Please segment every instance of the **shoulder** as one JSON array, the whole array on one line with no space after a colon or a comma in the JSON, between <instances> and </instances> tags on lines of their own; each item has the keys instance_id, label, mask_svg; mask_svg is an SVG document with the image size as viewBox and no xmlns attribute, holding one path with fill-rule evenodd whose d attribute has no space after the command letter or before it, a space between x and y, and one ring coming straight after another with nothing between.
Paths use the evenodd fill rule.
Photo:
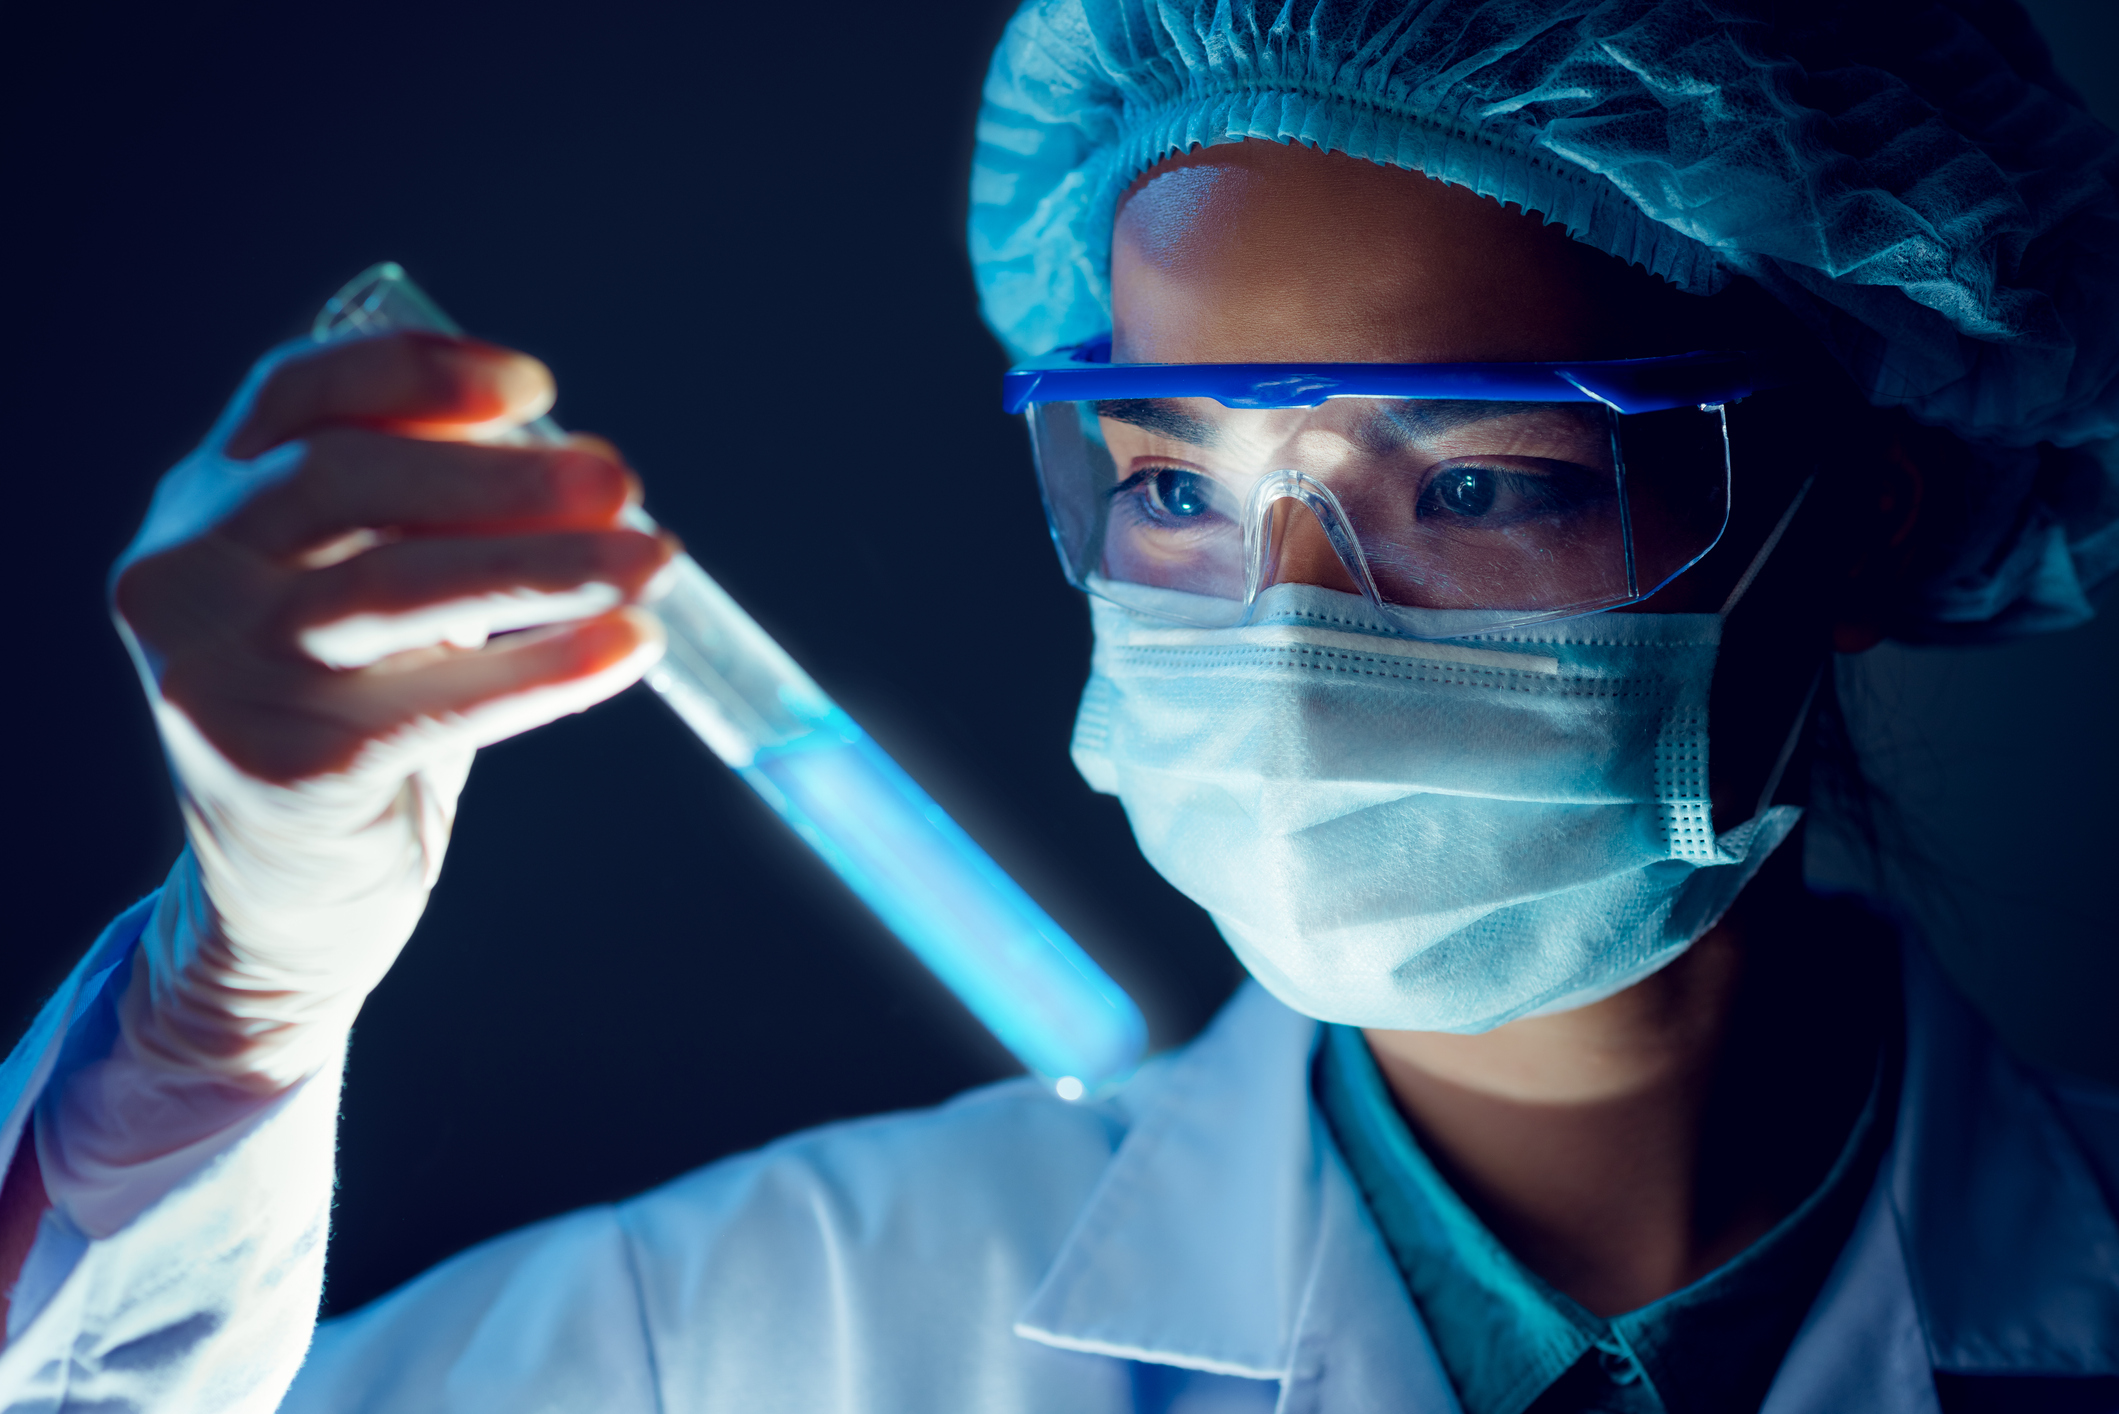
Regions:
<instances>
[{"instance_id":1,"label":"shoulder","mask_svg":"<svg viewBox=\"0 0 2119 1414\"><path fill-rule=\"evenodd\" d=\"M586 1209L503 1236L457 1256L388 1297L324 1326L285 1410L410 1414L520 1404L621 1410L707 1407L914 1408L953 1371L1078 1391L1104 1376L1053 1368L1089 1360L1015 1338L1012 1325L1124 1136L1137 1099L1157 1085L1154 1063L1114 1102L1071 1106L1028 1079L977 1089L939 1107L824 1126L700 1169L623 1204ZM849 1401L837 1384L852 1369L866 1370L865 1398Z\"/></svg>"},{"instance_id":2,"label":"shoulder","mask_svg":"<svg viewBox=\"0 0 2119 1414\"><path fill-rule=\"evenodd\" d=\"M1020 1339L1013 1327L1106 1171L1128 1127L1128 1105L1069 1105L1027 1079L977 1090L935 1109L826 1126L706 1168L620 1206L617 1213L637 1282L641 1317L664 1390L680 1407L852 1408L839 1385L854 1370L862 1373L861 1407L1101 1408L1092 1392L1113 1377L1096 1359Z\"/></svg>"},{"instance_id":3,"label":"shoulder","mask_svg":"<svg viewBox=\"0 0 2119 1414\"><path fill-rule=\"evenodd\" d=\"M732 1262L770 1262L785 1286L790 1264L806 1260L902 1271L907 1263L943 1261L975 1246L983 1259L1039 1264L1051 1255L1091 1193L1128 1128L1129 1104L1067 1104L1031 1080L1017 1080L975 1090L937 1108L845 1122L799 1133L758 1150L699 1170L619 1207L619 1221L640 1251L645 1269L714 1268L718 1285Z\"/></svg>"},{"instance_id":4,"label":"shoulder","mask_svg":"<svg viewBox=\"0 0 2119 1414\"><path fill-rule=\"evenodd\" d=\"M596 1408L624 1414L656 1407L648 1350L623 1240L608 1208L594 1206L511 1232L464 1251L365 1307L322 1323L279 1414L452 1414L463 1409L521 1407L533 1389L544 1408Z\"/></svg>"}]
</instances>

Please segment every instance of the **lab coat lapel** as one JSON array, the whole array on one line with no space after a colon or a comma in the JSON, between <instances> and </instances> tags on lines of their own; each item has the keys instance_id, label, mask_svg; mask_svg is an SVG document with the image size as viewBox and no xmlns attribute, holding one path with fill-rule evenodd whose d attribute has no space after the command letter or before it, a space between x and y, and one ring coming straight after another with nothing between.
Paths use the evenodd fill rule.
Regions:
<instances>
[{"instance_id":1,"label":"lab coat lapel","mask_svg":"<svg viewBox=\"0 0 2119 1414\"><path fill-rule=\"evenodd\" d=\"M1329 1153L1320 1186L1320 1234L1311 1276L1292 1339L1292 1356L1276 1414L1362 1414L1385 1409L1411 1414L1460 1414L1460 1405L1407 1292L1407 1288L1345 1166L1335 1151Z\"/></svg>"},{"instance_id":2,"label":"lab coat lapel","mask_svg":"<svg viewBox=\"0 0 2119 1414\"><path fill-rule=\"evenodd\" d=\"M1965 1374L2119 1375L2119 1225L2092 1169L2050 1096L2003 1048L1919 946L1906 951L1908 1038L1906 1083L1888 1175L1906 1246L1908 1267L1936 1368Z\"/></svg>"},{"instance_id":3,"label":"lab coat lapel","mask_svg":"<svg viewBox=\"0 0 2119 1414\"><path fill-rule=\"evenodd\" d=\"M1851 1236L1777 1372L1759 1414L1841 1414L1854 1409L1879 1414L1936 1414L1939 1409L1926 1343L1886 1182L1881 1179L1871 1190Z\"/></svg>"},{"instance_id":4,"label":"lab coat lapel","mask_svg":"<svg viewBox=\"0 0 2119 1414\"><path fill-rule=\"evenodd\" d=\"M1157 1078L1082 1215L1015 1325L1018 1334L1056 1346L1252 1378L1280 1378L1288 1367L1290 1339L1317 1237L1319 1154L1311 1140L1307 1070L1319 1028L1248 982L1208 1029Z\"/></svg>"},{"instance_id":5,"label":"lab coat lapel","mask_svg":"<svg viewBox=\"0 0 2119 1414\"><path fill-rule=\"evenodd\" d=\"M1384 1244L1310 1101L1308 1064L1319 1029L1248 983L1208 1032L1158 1076L1097 1190L1016 1326L1019 1335L1055 1346L1282 1383L1281 1414L1328 1414L1385 1407L1450 1414L1459 1408ZM2119 1376L2119 1222L2050 1096L2007 1055L1917 945L1906 948L1907 1061L1893 1143L1854 1231L1786 1357L1761 1414L1814 1414L1849 1409L1936 1414L1934 1373Z\"/></svg>"},{"instance_id":6,"label":"lab coat lapel","mask_svg":"<svg viewBox=\"0 0 2119 1414\"><path fill-rule=\"evenodd\" d=\"M1310 1101L1309 1063L1320 1028L1248 983L1204 1035L1157 1077L1096 1191L1014 1328L1020 1336L1059 1347L1222 1374L1283 1381L1280 1408L1286 1414L1337 1414L1387 1407L1415 1414L1456 1414L1457 1406L1391 1259Z\"/></svg>"},{"instance_id":7,"label":"lab coat lapel","mask_svg":"<svg viewBox=\"0 0 2119 1414\"><path fill-rule=\"evenodd\" d=\"M1817 1414L1852 1409L1931 1414L1938 1409L1935 1371L1996 1376L2119 1375L2119 1227L2092 1171L2045 1092L2008 1056L1919 945L1905 948L1907 1042L1905 1075L1892 1146L1851 1237L1783 1362L1761 1414Z\"/></svg>"}]
</instances>

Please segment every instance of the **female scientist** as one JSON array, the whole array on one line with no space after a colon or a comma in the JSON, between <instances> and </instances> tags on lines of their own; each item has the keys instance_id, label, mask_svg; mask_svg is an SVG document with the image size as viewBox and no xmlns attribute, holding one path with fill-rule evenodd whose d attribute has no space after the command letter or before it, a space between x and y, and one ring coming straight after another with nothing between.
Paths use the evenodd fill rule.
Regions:
<instances>
[{"instance_id":1,"label":"female scientist","mask_svg":"<svg viewBox=\"0 0 2119 1414\"><path fill-rule=\"evenodd\" d=\"M543 368L489 345L403 335L267 357L200 450L169 474L112 582L178 783L190 842L164 889L113 923L6 1063L0 1251L10 1294L0 1384L8 1409L579 1410L1933 1411L2119 1408L2119 1097L2038 1075L2007 1056L1921 950L1864 909L1804 890L1800 840L1810 786L1854 778L1832 732L1830 658L1880 639L1967 640L2072 625L2118 559L2119 145L2084 114L2008 1L1709 7L1684 0L1405 0L1372 4L1029 0L1001 42L978 125L970 246L987 317L1013 352L1063 569L1089 596L1096 646L1072 750L1090 784L1117 796L1156 868L1211 913L1254 977L1204 1035L1107 1098L1070 1106L1024 1080L929 1111L832 1127L481 1246L311 1336L324 1252L339 1066L350 1022L421 914L473 750L619 691L659 650L645 601L671 548L617 526L635 484L602 443L539 451L477 441L547 406Z\"/></svg>"}]
</instances>

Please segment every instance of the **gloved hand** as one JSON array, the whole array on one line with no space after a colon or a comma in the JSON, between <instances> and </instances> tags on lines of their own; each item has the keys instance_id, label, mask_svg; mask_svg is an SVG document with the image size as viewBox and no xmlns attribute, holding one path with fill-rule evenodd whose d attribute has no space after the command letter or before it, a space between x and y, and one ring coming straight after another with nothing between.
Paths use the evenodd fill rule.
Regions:
<instances>
[{"instance_id":1,"label":"gloved hand","mask_svg":"<svg viewBox=\"0 0 2119 1414\"><path fill-rule=\"evenodd\" d=\"M140 534L113 571L115 616L143 678L175 778L189 843L143 939L144 967L122 1005L123 1043L139 1058L263 1094L283 1090L331 1060L354 1014L412 932L441 865L460 792L475 749L605 699L637 679L662 651L659 625L637 608L674 546L616 524L638 486L606 445L581 439L566 449L478 445L474 440L536 417L551 404L551 377L535 360L490 346L426 335L396 335L324 347L288 346L263 359L202 445L162 480Z\"/></svg>"}]
</instances>

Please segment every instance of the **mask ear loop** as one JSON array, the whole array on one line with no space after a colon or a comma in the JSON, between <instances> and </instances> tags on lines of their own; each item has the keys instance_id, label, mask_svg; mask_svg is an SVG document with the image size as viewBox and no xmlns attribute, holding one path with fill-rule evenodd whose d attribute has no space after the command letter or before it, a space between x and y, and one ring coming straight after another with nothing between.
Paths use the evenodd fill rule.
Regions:
<instances>
[{"instance_id":1,"label":"mask ear loop","mask_svg":"<svg viewBox=\"0 0 2119 1414\"><path fill-rule=\"evenodd\" d=\"M1766 780L1751 816L1754 820L1771 808L1787 769L1811 720L1812 711L1830 660L1818 664L1782 747Z\"/></svg>"},{"instance_id":2,"label":"mask ear loop","mask_svg":"<svg viewBox=\"0 0 2119 1414\"><path fill-rule=\"evenodd\" d=\"M1380 611L1385 609L1366 559L1352 531L1349 518L1332 489L1301 470L1279 470L1259 480L1247 498L1244 526L1246 560L1245 619L1263 588L1274 539L1269 528L1270 511L1279 500L1294 500L1311 512L1326 535L1327 541L1370 605Z\"/></svg>"},{"instance_id":3,"label":"mask ear loop","mask_svg":"<svg viewBox=\"0 0 2119 1414\"><path fill-rule=\"evenodd\" d=\"M1803 483L1737 583L1732 589L1718 612L1718 617L1726 620L1751 587L1789 528L1817 478L1813 472Z\"/></svg>"},{"instance_id":4,"label":"mask ear loop","mask_svg":"<svg viewBox=\"0 0 2119 1414\"><path fill-rule=\"evenodd\" d=\"M1751 816L1754 820L1769 809L1808 724L1827 664L1819 662ZM1787 532L1817 479L1814 474L1805 479L1718 612L1718 618L1726 619L1746 594Z\"/></svg>"}]
</instances>

